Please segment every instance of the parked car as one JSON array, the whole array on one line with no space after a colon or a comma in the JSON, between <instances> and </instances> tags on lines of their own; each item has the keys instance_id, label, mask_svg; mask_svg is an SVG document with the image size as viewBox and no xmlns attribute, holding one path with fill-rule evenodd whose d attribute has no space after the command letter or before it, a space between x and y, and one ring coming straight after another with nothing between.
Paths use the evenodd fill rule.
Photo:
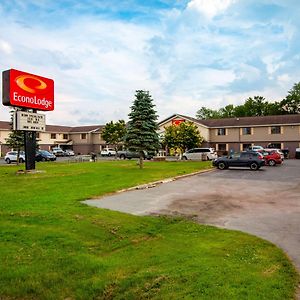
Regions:
<instances>
[{"instance_id":1,"label":"parked car","mask_svg":"<svg viewBox=\"0 0 300 300\"><path fill-rule=\"evenodd\" d=\"M263 155L260 153L256 151L245 151L238 153L234 153L233 155L225 156L219 158L214 160L212 164L221 170L227 169L230 167L248 167L252 170L257 170L263 166L265 165L265 161Z\"/></svg>"},{"instance_id":2,"label":"parked car","mask_svg":"<svg viewBox=\"0 0 300 300\"><path fill-rule=\"evenodd\" d=\"M8 165L9 164L12 162L17 162L17 151L9 151L11 152L7 152L4 158L4 159ZM19 163L21 163L25 162L25 153L24 151L20 151L19 156Z\"/></svg>"},{"instance_id":3,"label":"parked car","mask_svg":"<svg viewBox=\"0 0 300 300\"><path fill-rule=\"evenodd\" d=\"M132 151L127 150L123 151L118 151L117 156L121 159L126 159L139 158L140 156L140 152L136 151ZM147 159L149 160L153 158L153 154L146 152L148 151L143 151L143 159Z\"/></svg>"},{"instance_id":4,"label":"parked car","mask_svg":"<svg viewBox=\"0 0 300 300\"><path fill-rule=\"evenodd\" d=\"M53 154L47 151L43 150L38 150L36 153L35 160L38 161L54 161L56 160L56 156Z\"/></svg>"},{"instance_id":5,"label":"parked car","mask_svg":"<svg viewBox=\"0 0 300 300\"><path fill-rule=\"evenodd\" d=\"M265 149L261 151L259 151L263 156L265 160L266 165L273 166L275 166L277 164L281 164L283 160L281 154L276 150L269 149Z\"/></svg>"},{"instance_id":6,"label":"parked car","mask_svg":"<svg viewBox=\"0 0 300 300\"><path fill-rule=\"evenodd\" d=\"M75 155L74 151L70 149L67 149L63 152L65 152L65 156L74 156Z\"/></svg>"},{"instance_id":7,"label":"parked car","mask_svg":"<svg viewBox=\"0 0 300 300\"><path fill-rule=\"evenodd\" d=\"M52 148L52 153L56 156L64 156L65 154L65 152L59 147L56 147Z\"/></svg>"},{"instance_id":8,"label":"parked car","mask_svg":"<svg viewBox=\"0 0 300 300\"><path fill-rule=\"evenodd\" d=\"M116 155L116 151L112 148L107 148L103 149L100 153L101 156L114 156Z\"/></svg>"},{"instance_id":9,"label":"parked car","mask_svg":"<svg viewBox=\"0 0 300 300\"><path fill-rule=\"evenodd\" d=\"M285 148L281 149L281 147L278 147L282 144L269 143L266 148L269 149L275 149L280 150L283 155L283 158L289 158L289 149Z\"/></svg>"},{"instance_id":10,"label":"parked car","mask_svg":"<svg viewBox=\"0 0 300 300\"><path fill-rule=\"evenodd\" d=\"M265 149L261 146L259 145L258 145L254 145L249 147L248 146L247 151L261 151Z\"/></svg>"},{"instance_id":11,"label":"parked car","mask_svg":"<svg viewBox=\"0 0 300 300\"><path fill-rule=\"evenodd\" d=\"M285 156L281 150L279 149L272 149L266 148L262 151L272 151L277 152L280 156L282 160L283 161L285 157Z\"/></svg>"},{"instance_id":12,"label":"parked car","mask_svg":"<svg viewBox=\"0 0 300 300\"><path fill-rule=\"evenodd\" d=\"M218 157L216 152L214 148L193 148L187 151L188 152L183 153L182 158L184 160L201 160L204 153L206 155L208 160L212 160L217 158Z\"/></svg>"}]
</instances>

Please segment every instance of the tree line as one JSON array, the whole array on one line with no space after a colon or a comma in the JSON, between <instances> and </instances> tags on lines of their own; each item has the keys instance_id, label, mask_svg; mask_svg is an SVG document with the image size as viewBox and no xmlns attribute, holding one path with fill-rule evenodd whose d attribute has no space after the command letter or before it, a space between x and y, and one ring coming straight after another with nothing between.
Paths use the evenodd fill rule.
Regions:
<instances>
[{"instance_id":1,"label":"tree line","mask_svg":"<svg viewBox=\"0 0 300 300\"><path fill-rule=\"evenodd\" d=\"M231 104L216 110L211 109L206 107L202 107L198 110L196 114L196 118L204 120L207 119L217 119L226 118L241 117L264 116L273 115L296 114L300 114L300 82L294 84L293 88L289 90L287 95L282 101L269 102L262 96L258 96L250 97L246 100L244 104L235 106Z\"/></svg>"}]
</instances>

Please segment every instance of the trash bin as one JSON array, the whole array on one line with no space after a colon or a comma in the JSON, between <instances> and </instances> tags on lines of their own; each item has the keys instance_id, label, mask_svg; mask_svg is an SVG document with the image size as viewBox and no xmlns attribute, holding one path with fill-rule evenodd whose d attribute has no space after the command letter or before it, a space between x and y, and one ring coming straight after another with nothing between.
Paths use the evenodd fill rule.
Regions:
<instances>
[{"instance_id":1,"label":"trash bin","mask_svg":"<svg viewBox=\"0 0 300 300\"><path fill-rule=\"evenodd\" d=\"M295 158L298 159L300 159L300 148L296 148Z\"/></svg>"},{"instance_id":2,"label":"trash bin","mask_svg":"<svg viewBox=\"0 0 300 300\"><path fill-rule=\"evenodd\" d=\"M290 158L289 157L289 150L287 149L282 149L281 151L283 152L285 160L286 159Z\"/></svg>"}]
</instances>

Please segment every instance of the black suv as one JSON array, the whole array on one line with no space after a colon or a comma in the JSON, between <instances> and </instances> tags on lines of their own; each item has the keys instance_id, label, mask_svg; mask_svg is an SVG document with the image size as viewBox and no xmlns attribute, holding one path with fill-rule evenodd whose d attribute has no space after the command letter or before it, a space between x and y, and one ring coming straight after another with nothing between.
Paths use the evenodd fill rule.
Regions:
<instances>
[{"instance_id":1,"label":"black suv","mask_svg":"<svg viewBox=\"0 0 300 300\"><path fill-rule=\"evenodd\" d=\"M53 154L47 151L43 150L38 150L36 153L35 160L38 161L54 161L56 160L56 156Z\"/></svg>"},{"instance_id":2,"label":"black suv","mask_svg":"<svg viewBox=\"0 0 300 300\"><path fill-rule=\"evenodd\" d=\"M261 153L254 151L243 151L245 152L235 153L226 157L226 156L221 157L213 161L213 165L220 169L220 170L227 169L230 167L248 167L252 170L257 170L261 167L265 165L264 157Z\"/></svg>"}]
</instances>

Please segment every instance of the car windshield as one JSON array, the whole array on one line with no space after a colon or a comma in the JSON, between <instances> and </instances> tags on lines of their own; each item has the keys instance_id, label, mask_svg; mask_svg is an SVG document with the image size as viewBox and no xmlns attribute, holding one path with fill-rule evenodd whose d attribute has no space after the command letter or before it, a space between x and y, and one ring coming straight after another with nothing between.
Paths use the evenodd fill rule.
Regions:
<instances>
[{"instance_id":1,"label":"car windshield","mask_svg":"<svg viewBox=\"0 0 300 300\"><path fill-rule=\"evenodd\" d=\"M39 153L46 155L51 155L48 151L44 150L40 150Z\"/></svg>"}]
</instances>

